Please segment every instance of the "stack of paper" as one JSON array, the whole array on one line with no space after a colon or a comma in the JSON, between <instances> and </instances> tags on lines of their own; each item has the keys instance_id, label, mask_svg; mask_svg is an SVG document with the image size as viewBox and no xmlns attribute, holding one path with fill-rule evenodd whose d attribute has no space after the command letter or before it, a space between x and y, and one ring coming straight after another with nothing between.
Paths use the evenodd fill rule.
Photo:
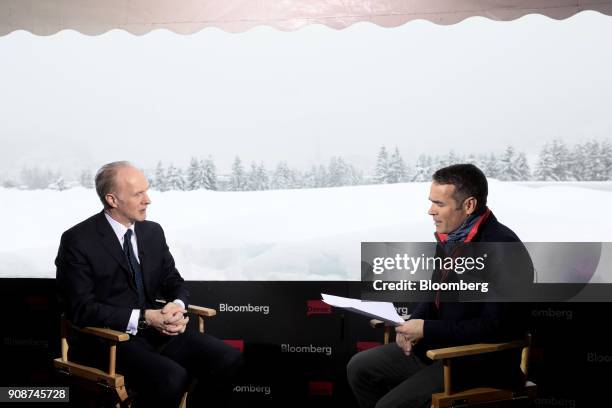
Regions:
<instances>
[{"instance_id":1,"label":"stack of paper","mask_svg":"<svg viewBox=\"0 0 612 408\"><path fill-rule=\"evenodd\" d=\"M364 301L357 299L336 296L325 294L321 294L323 301L329 305L342 308L348 310L367 316L371 318L378 319L387 323L397 326L405 323L404 319L400 317L392 303L388 302L382 302Z\"/></svg>"}]
</instances>

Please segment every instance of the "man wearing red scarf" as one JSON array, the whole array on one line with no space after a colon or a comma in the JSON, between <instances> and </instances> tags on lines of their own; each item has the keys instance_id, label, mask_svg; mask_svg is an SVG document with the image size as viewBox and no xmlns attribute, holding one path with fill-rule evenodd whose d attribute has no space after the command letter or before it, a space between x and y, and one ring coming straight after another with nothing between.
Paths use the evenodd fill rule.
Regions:
<instances>
[{"instance_id":1,"label":"man wearing red scarf","mask_svg":"<svg viewBox=\"0 0 612 408\"><path fill-rule=\"evenodd\" d=\"M443 368L440 361L433 362L424 355L428 349L483 342L491 342L522 338L525 331L524 309L520 304L493 302L444 302L438 291L432 302L417 303L412 311L410 320L396 328L396 342L381 346L358 353L352 358L347 367L348 381L361 408L369 407L386 408L422 408L430 406L431 394L443 391ZM480 242L489 243L507 243L524 248L516 234L498 221L487 206L488 184L484 173L473 164L458 164L439 169L433 176L429 198L431 205L428 213L433 219L438 246L441 252L457 243ZM508 384L518 384L522 379L519 367L519 357L515 350L488 356L465 357L456 365L463 366L461 377L455 384L460 387ZM517 279L528 281L532 265L526 250L520 250L525 259ZM454 271L435 270L431 281L445 282ZM495 272L504 275L505 268L494 268ZM498 373L500 367L509 367L504 372Z\"/></svg>"}]
</instances>

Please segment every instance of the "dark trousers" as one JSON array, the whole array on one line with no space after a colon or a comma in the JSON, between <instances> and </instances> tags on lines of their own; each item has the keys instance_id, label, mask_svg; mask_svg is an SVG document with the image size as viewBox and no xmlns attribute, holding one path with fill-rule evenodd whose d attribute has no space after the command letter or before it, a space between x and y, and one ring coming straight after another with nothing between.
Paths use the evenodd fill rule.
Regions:
<instances>
[{"instance_id":1,"label":"dark trousers","mask_svg":"<svg viewBox=\"0 0 612 408\"><path fill-rule=\"evenodd\" d=\"M177 407L183 394L188 388L193 378L198 380L196 388L190 392L195 399L205 401L207 407L220 407L229 405L234 379L241 365L241 355L239 351L213 336L189 330L177 336L163 336L151 328L130 337L129 341L118 343L117 358L117 371L124 374L127 386L137 392L135 407ZM198 399L197 394L205 395Z\"/></svg>"},{"instance_id":2,"label":"dark trousers","mask_svg":"<svg viewBox=\"0 0 612 408\"><path fill-rule=\"evenodd\" d=\"M347 368L348 381L361 408L421 408L430 406L432 393L441 392L443 388L443 367L440 361L431 363L413 354L406 356L396 343L391 343L363 351L355 355L349 362Z\"/></svg>"}]
</instances>

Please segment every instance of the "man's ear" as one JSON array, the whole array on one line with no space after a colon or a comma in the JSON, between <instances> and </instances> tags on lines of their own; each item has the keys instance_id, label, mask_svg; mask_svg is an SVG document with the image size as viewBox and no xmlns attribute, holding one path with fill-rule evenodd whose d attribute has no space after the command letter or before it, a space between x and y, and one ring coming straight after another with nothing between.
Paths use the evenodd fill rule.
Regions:
<instances>
[{"instance_id":1,"label":"man's ear","mask_svg":"<svg viewBox=\"0 0 612 408\"><path fill-rule=\"evenodd\" d=\"M116 198L113 194L109 193L108 193L105 195L105 199L108 205L112 208L116 208L117 206Z\"/></svg>"},{"instance_id":2,"label":"man's ear","mask_svg":"<svg viewBox=\"0 0 612 408\"><path fill-rule=\"evenodd\" d=\"M464 202L464 208L465 212L469 215L471 215L475 212L477 205L477 199L472 196L467 198Z\"/></svg>"}]
</instances>

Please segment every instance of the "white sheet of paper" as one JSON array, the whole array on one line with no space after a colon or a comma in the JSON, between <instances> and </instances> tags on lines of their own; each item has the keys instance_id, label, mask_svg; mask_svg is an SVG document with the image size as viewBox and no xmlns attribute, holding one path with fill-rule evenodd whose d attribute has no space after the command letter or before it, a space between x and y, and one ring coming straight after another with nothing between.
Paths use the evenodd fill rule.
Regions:
<instances>
[{"instance_id":1,"label":"white sheet of paper","mask_svg":"<svg viewBox=\"0 0 612 408\"><path fill-rule=\"evenodd\" d=\"M404 319L400 317L395 308L391 302L381 302L361 301L360 299L348 298L325 294L321 294L323 301L331 306L344 308L369 317L381 320L394 325L399 325L404 323Z\"/></svg>"}]
</instances>

